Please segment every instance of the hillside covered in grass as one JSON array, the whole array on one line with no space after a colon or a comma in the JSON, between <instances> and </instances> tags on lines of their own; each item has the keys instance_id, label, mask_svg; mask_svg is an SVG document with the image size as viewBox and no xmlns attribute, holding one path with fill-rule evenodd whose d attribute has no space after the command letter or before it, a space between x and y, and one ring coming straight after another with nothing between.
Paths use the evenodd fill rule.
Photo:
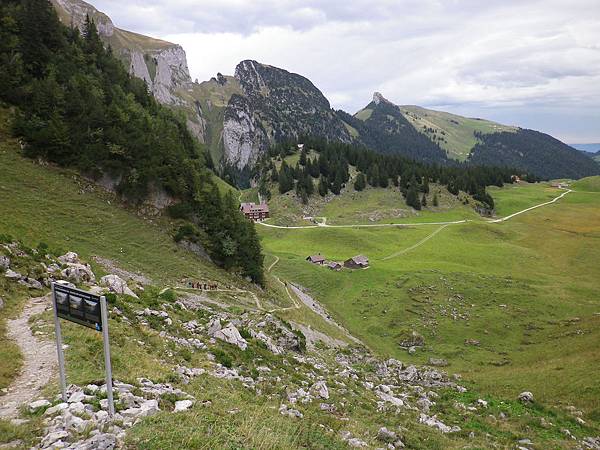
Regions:
<instances>
[{"instance_id":1,"label":"hillside covered in grass","mask_svg":"<svg viewBox=\"0 0 600 450\"><path fill-rule=\"evenodd\" d=\"M369 281L384 284L362 300L372 303L389 284L380 277L378 261L371 270L336 274L345 278L345 289L333 278L325 281L337 287L350 304L341 320L365 341L358 341L331 319L340 313L327 292L316 289L327 269L307 267L296 265L289 249L312 251L318 249L331 256L344 257L359 248L376 259L399 244L424 237L429 230L406 229L406 234L350 231L319 238L317 247L312 237L264 235L270 266L265 289L258 289L174 244L170 234L178 225L165 219L142 216L73 171L29 160L19 154L17 141L1 134L0 163L4 169L0 184L0 254L4 265L0 269L0 296L4 302L0 317L0 390L10 385L25 362L20 348L7 338L7 331L31 298L47 294L49 281L65 278L83 288L105 290L110 302L110 332L118 414L114 422L106 421L102 384L103 368L94 357L101 352L101 339L95 331L63 321L67 373L72 393L82 395L83 413L56 398L58 387L55 377L38 395L49 403L20 413L25 423L0 418L0 444L10 443L18 448L42 447L58 437L63 444L155 449L207 448L279 448L342 449L358 445L371 449L391 444L396 448L454 449L466 447L509 447L526 438L545 445L568 448L599 434L587 403L572 411L556 408L534 384L517 386L534 389L534 402L519 401L517 389L494 390L474 382L467 367L448 354L449 367L438 367L438 360L424 366L413 362L426 361L426 355L401 353L394 360L385 348L386 337L371 338L373 323L369 317L360 328L354 325L355 307L351 290ZM63 257L67 251L76 251L81 264L89 263L96 280L72 278L61 273L70 266ZM52 312L33 315L29 322L37 340L52 340ZM101 280L104 275L117 273L125 279L134 296L110 291ZM316 297L307 304L271 272L302 283ZM187 279L218 285L217 291L190 289ZM467 295L463 277L445 281L460 295ZM34 288L6 276L9 270L38 283ZM240 337L228 342L221 330L235 327ZM326 301L328 314L314 311L316 299ZM455 346L466 333L460 330L447 346ZM580 407L586 424L577 422ZM430 287L438 275L423 280ZM395 306L390 306L389 319L395 318ZM401 289L413 287L399 279ZM567 428L577 441L560 431ZM426 332L427 345L435 345ZM4 404L0 393L0 412Z\"/></svg>"},{"instance_id":2,"label":"hillside covered in grass","mask_svg":"<svg viewBox=\"0 0 600 450\"><path fill-rule=\"evenodd\" d=\"M441 360L475 386L506 398L523 389L530 390L557 409L574 406L585 411L581 417L588 423L598 423L598 381L590 376L600 357L593 342L598 339L598 266L590 263L599 257L600 197L588 192L573 192L555 203L521 215L501 224L472 220L462 224L368 228L313 228L297 230L259 227L266 252L281 258L274 270L277 275L295 281L324 303L333 317L379 353L415 363ZM554 198L563 192L543 183L511 185L491 190L500 215L508 215ZM320 253L329 261L343 261L357 254L369 256L368 270L342 270L338 272L305 261L306 256ZM535 421L530 421L531 430L539 426ZM551 448L550 444L537 443L542 448ZM556 448L569 447L564 442Z\"/></svg>"}]
</instances>

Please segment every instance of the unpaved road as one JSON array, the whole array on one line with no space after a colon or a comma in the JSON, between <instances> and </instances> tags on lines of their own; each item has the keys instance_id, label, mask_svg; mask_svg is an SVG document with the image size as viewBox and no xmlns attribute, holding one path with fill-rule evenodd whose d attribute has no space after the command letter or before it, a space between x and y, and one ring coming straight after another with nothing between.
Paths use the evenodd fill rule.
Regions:
<instances>
[{"instance_id":1,"label":"unpaved road","mask_svg":"<svg viewBox=\"0 0 600 450\"><path fill-rule=\"evenodd\" d=\"M366 228L389 227L406 227L432 225L447 225L462 224L470 222L476 222L478 221L468 219L452 221L430 222L398 223L366 224L338 225L327 225L327 217L314 217L323 219L323 221L315 225L297 226L284 226L271 224L263 222L257 222L258 224L266 227L282 229L291 229L289 230L300 229L327 228ZM566 195L574 191L570 189L566 189L562 194L550 201L535 205L502 218L480 221L484 223L499 223L504 222L514 217L532 210L541 207L555 203Z\"/></svg>"},{"instance_id":2,"label":"unpaved road","mask_svg":"<svg viewBox=\"0 0 600 450\"><path fill-rule=\"evenodd\" d=\"M34 337L28 324L30 317L44 312L51 304L49 296L29 299L20 317L7 322L8 330L8 337L17 343L24 358L23 366L19 375L8 388L8 393L0 398L0 418L7 419L19 417L19 407L32 401L38 396L41 388L45 386L56 372L57 363L56 347L54 341L44 341Z\"/></svg>"}]
</instances>

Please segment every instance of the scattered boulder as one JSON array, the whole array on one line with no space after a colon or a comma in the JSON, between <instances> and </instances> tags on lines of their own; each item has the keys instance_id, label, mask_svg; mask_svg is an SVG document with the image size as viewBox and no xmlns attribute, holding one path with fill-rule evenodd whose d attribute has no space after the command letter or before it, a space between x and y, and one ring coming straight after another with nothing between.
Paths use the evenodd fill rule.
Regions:
<instances>
[{"instance_id":1,"label":"scattered boulder","mask_svg":"<svg viewBox=\"0 0 600 450\"><path fill-rule=\"evenodd\" d=\"M66 254L58 257L57 259L63 264L80 264L81 262L77 253L73 252L67 252Z\"/></svg>"},{"instance_id":2,"label":"scattered boulder","mask_svg":"<svg viewBox=\"0 0 600 450\"><path fill-rule=\"evenodd\" d=\"M10 269L7 269L5 273L5 277L11 279L17 279L17 280L22 278L22 276L21 274Z\"/></svg>"},{"instance_id":3,"label":"scattered boulder","mask_svg":"<svg viewBox=\"0 0 600 450\"><path fill-rule=\"evenodd\" d=\"M209 336L214 337L217 331L221 330L222 328L221 322L219 318L215 316L209 323L207 332Z\"/></svg>"},{"instance_id":4,"label":"scattered boulder","mask_svg":"<svg viewBox=\"0 0 600 450\"><path fill-rule=\"evenodd\" d=\"M50 433L43 438L41 444L42 447L45 448L49 447L58 441L59 441L68 437L68 433L66 431L60 430L61 431L57 431ZM62 447L56 446L56 448L60 448Z\"/></svg>"},{"instance_id":5,"label":"scattered boulder","mask_svg":"<svg viewBox=\"0 0 600 450\"><path fill-rule=\"evenodd\" d=\"M528 391L524 391L519 394L518 399L521 403L527 403L525 404L533 403L534 399L534 394Z\"/></svg>"},{"instance_id":6,"label":"scattered boulder","mask_svg":"<svg viewBox=\"0 0 600 450\"><path fill-rule=\"evenodd\" d=\"M424 413L420 414L419 422L426 425L437 429L443 433L457 432L461 430L460 427L456 426L451 427L445 424L437 419L436 415L428 416Z\"/></svg>"},{"instance_id":7,"label":"scattered boulder","mask_svg":"<svg viewBox=\"0 0 600 450\"><path fill-rule=\"evenodd\" d=\"M18 283L27 287L31 289L35 289L39 290L43 289L43 285L37 280L27 277L23 277L22 279L18 280Z\"/></svg>"},{"instance_id":8,"label":"scattered boulder","mask_svg":"<svg viewBox=\"0 0 600 450\"><path fill-rule=\"evenodd\" d=\"M30 413L34 413L39 410L43 408L49 407L51 404L48 400L44 399L42 399L29 403L28 408Z\"/></svg>"},{"instance_id":9,"label":"scattered boulder","mask_svg":"<svg viewBox=\"0 0 600 450\"><path fill-rule=\"evenodd\" d=\"M444 367L448 366L448 362L446 359L442 359L434 358L430 357L428 363L429 365L434 366L440 367Z\"/></svg>"},{"instance_id":10,"label":"scattered boulder","mask_svg":"<svg viewBox=\"0 0 600 450\"><path fill-rule=\"evenodd\" d=\"M327 399L329 399L329 391L325 381L318 381L312 386L310 390L314 395L326 400Z\"/></svg>"},{"instance_id":11,"label":"scattered boulder","mask_svg":"<svg viewBox=\"0 0 600 450\"><path fill-rule=\"evenodd\" d=\"M425 340L423 336L414 330L402 337L399 343L400 347L408 348L413 347L420 347L425 344Z\"/></svg>"},{"instance_id":12,"label":"scattered boulder","mask_svg":"<svg viewBox=\"0 0 600 450\"><path fill-rule=\"evenodd\" d=\"M352 438L347 441L347 442L350 447L355 448L363 448L368 447L368 444L365 442L357 438Z\"/></svg>"},{"instance_id":13,"label":"scattered boulder","mask_svg":"<svg viewBox=\"0 0 600 450\"><path fill-rule=\"evenodd\" d=\"M174 412L186 411L187 410L193 405L193 401L191 400L181 400L175 402Z\"/></svg>"},{"instance_id":14,"label":"scattered boulder","mask_svg":"<svg viewBox=\"0 0 600 450\"><path fill-rule=\"evenodd\" d=\"M85 264L81 264L69 263L67 268L66 268L61 271L61 275L65 278L75 283L79 284L85 282L93 283L96 279L94 274L89 265Z\"/></svg>"},{"instance_id":15,"label":"scattered boulder","mask_svg":"<svg viewBox=\"0 0 600 450\"><path fill-rule=\"evenodd\" d=\"M303 414L299 411L295 409L291 409L286 406L288 405L282 404L279 409L279 413L290 417L302 418Z\"/></svg>"},{"instance_id":16,"label":"scattered boulder","mask_svg":"<svg viewBox=\"0 0 600 450\"><path fill-rule=\"evenodd\" d=\"M69 407L69 403L58 403L60 404L48 408L44 414L47 416L52 416L55 414L63 411Z\"/></svg>"},{"instance_id":17,"label":"scattered boulder","mask_svg":"<svg viewBox=\"0 0 600 450\"><path fill-rule=\"evenodd\" d=\"M378 432L377 437L377 439L383 442L388 443L392 443L396 441L397 440L397 436L395 432L389 430L385 427L381 427Z\"/></svg>"},{"instance_id":18,"label":"scattered boulder","mask_svg":"<svg viewBox=\"0 0 600 450\"><path fill-rule=\"evenodd\" d=\"M10 265L10 259L6 256L0 256L0 269L6 270L9 269Z\"/></svg>"},{"instance_id":19,"label":"scattered boulder","mask_svg":"<svg viewBox=\"0 0 600 450\"><path fill-rule=\"evenodd\" d=\"M2 310L4 306L4 301L2 297L0 297L0 310Z\"/></svg>"},{"instance_id":20,"label":"scattered boulder","mask_svg":"<svg viewBox=\"0 0 600 450\"><path fill-rule=\"evenodd\" d=\"M110 291L119 294L123 294L128 295L135 298L139 298L127 285L126 281L116 275L112 274L111 275L107 275L101 278L100 283L102 285L108 287Z\"/></svg>"},{"instance_id":21,"label":"scattered boulder","mask_svg":"<svg viewBox=\"0 0 600 450\"><path fill-rule=\"evenodd\" d=\"M467 339L464 341L465 345L479 346L480 345L480 341L475 339Z\"/></svg>"},{"instance_id":22,"label":"scattered boulder","mask_svg":"<svg viewBox=\"0 0 600 450\"><path fill-rule=\"evenodd\" d=\"M238 329L234 325L230 323L227 327L221 329L214 333L214 337L221 340L226 342L238 346L242 350L246 350L248 344L246 340L241 336Z\"/></svg>"}]
</instances>

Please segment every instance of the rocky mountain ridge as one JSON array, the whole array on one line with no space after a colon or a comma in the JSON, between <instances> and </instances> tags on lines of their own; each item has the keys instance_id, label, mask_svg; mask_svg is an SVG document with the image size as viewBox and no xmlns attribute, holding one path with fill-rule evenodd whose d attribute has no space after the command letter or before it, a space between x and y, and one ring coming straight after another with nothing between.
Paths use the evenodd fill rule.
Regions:
<instances>
[{"instance_id":1,"label":"rocky mountain ridge","mask_svg":"<svg viewBox=\"0 0 600 450\"><path fill-rule=\"evenodd\" d=\"M234 94L230 99L226 109L223 127L224 155L226 160L240 170L256 162L260 154L266 150L270 142L278 142L288 139L296 139L303 135L316 135L343 142L350 142L350 135L342 123L331 109L329 102L321 92L305 77L271 66L248 60L239 63L235 70L235 77L243 90L243 95Z\"/></svg>"},{"instance_id":2,"label":"rocky mountain ridge","mask_svg":"<svg viewBox=\"0 0 600 450\"><path fill-rule=\"evenodd\" d=\"M367 106L353 115L332 109L326 97L311 81L300 75L252 60L245 60L239 63L233 76L218 75L209 81L198 83L191 80L184 50L181 46L116 28L110 18L82 0L52 0L63 22L81 28L87 15L94 20L103 39L126 64L131 74L145 80L158 101L184 113L189 130L202 143L207 145L215 165L237 185L247 185L256 162L271 144L310 135L323 137L331 141L354 143L385 153L397 153L422 161L439 164L470 160L493 165L512 165L543 177L566 176L576 178L600 173L600 165L593 163L566 145L558 145L555 139L542 133L534 136L520 129L477 118L469 118L414 106L395 105L377 91ZM494 134L494 139L481 139Z\"/></svg>"}]
</instances>

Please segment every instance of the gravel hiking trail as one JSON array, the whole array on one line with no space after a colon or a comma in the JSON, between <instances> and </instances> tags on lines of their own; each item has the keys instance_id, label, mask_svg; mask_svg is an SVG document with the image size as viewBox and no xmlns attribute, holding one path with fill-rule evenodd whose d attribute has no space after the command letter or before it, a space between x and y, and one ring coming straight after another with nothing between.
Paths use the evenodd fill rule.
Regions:
<instances>
[{"instance_id":1,"label":"gravel hiking trail","mask_svg":"<svg viewBox=\"0 0 600 450\"><path fill-rule=\"evenodd\" d=\"M28 301L19 317L7 321L8 337L17 343L23 356L23 365L19 374L8 388L8 393L0 398L0 419L12 419L18 417L21 405L30 403L38 396L41 388L45 386L56 372L57 364L56 346L54 341L41 340L33 335L29 325L29 320L32 316L40 314L46 310L51 305L49 295L44 297L32 298Z\"/></svg>"}]
</instances>

